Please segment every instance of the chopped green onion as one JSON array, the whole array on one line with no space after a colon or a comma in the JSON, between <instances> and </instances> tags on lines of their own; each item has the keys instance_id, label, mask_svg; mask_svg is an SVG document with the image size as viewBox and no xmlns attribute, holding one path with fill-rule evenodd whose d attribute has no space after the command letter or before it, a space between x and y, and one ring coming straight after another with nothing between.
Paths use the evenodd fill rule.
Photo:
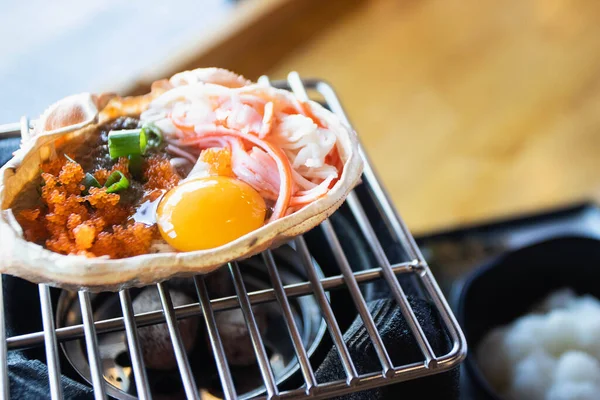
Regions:
<instances>
[{"instance_id":1,"label":"chopped green onion","mask_svg":"<svg viewBox=\"0 0 600 400\"><path fill-rule=\"evenodd\" d=\"M157 147L161 145L163 140L163 135L161 130L153 123L150 122L143 125L141 129L145 134L147 138L148 144L151 147Z\"/></svg>"},{"instance_id":2,"label":"chopped green onion","mask_svg":"<svg viewBox=\"0 0 600 400\"><path fill-rule=\"evenodd\" d=\"M144 154L147 146L147 140L146 133L141 129L135 129L129 130L110 131L108 137L108 144L110 157L114 159L119 157L133 155Z\"/></svg>"},{"instance_id":3,"label":"chopped green onion","mask_svg":"<svg viewBox=\"0 0 600 400\"><path fill-rule=\"evenodd\" d=\"M76 161L74 160L65 153L64 155L67 160L73 163L76 163Z\"/></svg>"},{"instance_id":4,"label":"chopped green onion","mask_svg":"<svg viewBox=\"0 0 600 400\"><path fill-rule=\"evenodd\" d=\"M129 181L121 171L114 171L108 178L104 186L107 188L106 193L113 193L129 188Z\"/></svg>"},{"instance_id":5,"label":"chopped green onion","mask_svg":"<svg viewBox=\"0 0 600 400\"><path fill-rule=\"evenodd\" d=\"M91 187L95 187L100 188L101 186L100 184L92 174L88 173L86 173L82 182L85 188L84 190L84 194L86 194L89 192L89 188Z\"/></svg>"},{"instance_id":6,"label":"chopped green onion","mask_svg":"<svg viewBox=\"0 0 600 400\"><path fill-rule=\"evenodd\" d=\"M138 180L142 178L142 166L143 160L141 155L129 155L128 160L129 158L129 171L134 178Z\"/></svg>"}]
</instances>

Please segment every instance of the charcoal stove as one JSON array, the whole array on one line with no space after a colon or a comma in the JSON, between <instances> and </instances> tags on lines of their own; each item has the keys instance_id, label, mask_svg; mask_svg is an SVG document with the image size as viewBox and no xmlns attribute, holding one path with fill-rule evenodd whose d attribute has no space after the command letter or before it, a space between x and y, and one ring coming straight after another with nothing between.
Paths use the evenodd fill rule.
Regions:
<instances>
[{"instance_id":1,"label":"charcoal stove","mask_svg":"<svg viewBox=\"0 0 600 400\"><path fill-rule=\"evenodd\" d=\"M365 165L362 183L349 195L341 209L315 229L280 248L268 250L248 261L233 262L218 272L230 285L230 292L214 292L211 275L186 279L188 301L175 301L174 290L179 290L182 280L172 280L155 285L159 309L134 313L134 303L139 289L124 290L116 294L68 293L47 286L22 283L39 294L40 328L6 337L4 295L0 289L0 394L4 400L10 397L7 354L21 349L44 361L47 366L50 399L63 399L61 374L93 388L93 398L155 399L170 398L208 399L217 398L320 399L440 374L453 369L465 358L467 346L461 330L412 236L396 212L361 147ZM367 303L383 293L395 301L421 355L419 362L394 363ZM145 365L142 328L163 323L171 343L175 366L166 379L176 383L168 390L156 387L157 372ZM348 120L332 87L322 80L302 80L297 73L291 73L286 81L273 81L261 76L262 83L290 90L303 100L314 94L347 124ZM232 310L238 313L246 331L254 363L241 369L231 362L220 314ZM348 338L343 334L358 315L372 343L378 366L376 371L360 372L350 353ZM435 351L408 299L409 295L426 301L434 310L448 345L445 351ZM318 382L315 372L330 348L336 349L343 372L343 378ZM198 320L201 340L207 344L200 356L188 351L182 321ZM0 127L0 138L29 133L29 121L24 117L18 125ZM265 330L264 318L279 327L276 333ZM269 317L262 317L257 310L260 305L269 305Z\"/></svg>"}]
</instances>

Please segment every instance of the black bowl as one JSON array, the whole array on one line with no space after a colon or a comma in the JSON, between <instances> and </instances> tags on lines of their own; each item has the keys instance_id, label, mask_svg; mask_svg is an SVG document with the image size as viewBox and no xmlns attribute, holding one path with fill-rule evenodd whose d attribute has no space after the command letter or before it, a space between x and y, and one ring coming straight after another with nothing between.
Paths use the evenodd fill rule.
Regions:
<instances>
[{"instance_id":1,"label":"black bowl","mask_svg":"<svg viewBox=\"0 0 600 400\"><path fill-rule=\"evenodd\" d=\"M471 349L465 361L466 372L478 398L500 400L481 372L475 360L476 349L486 333L498 326L507 324L529 311L533 305L554 291L562 288L569 287L579 294L590 294L600 298L600 240L583 237L562 237L549 240L502 255L474 271L467 279L460 293L457 310L457 317Z\"/></svg>"}]
</instances>

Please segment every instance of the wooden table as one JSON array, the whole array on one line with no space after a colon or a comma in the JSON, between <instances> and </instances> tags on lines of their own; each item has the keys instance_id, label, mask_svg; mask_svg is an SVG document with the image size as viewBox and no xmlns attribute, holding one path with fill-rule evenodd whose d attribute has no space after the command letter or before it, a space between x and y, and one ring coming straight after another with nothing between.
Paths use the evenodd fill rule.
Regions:
<instances>
[{"instance_id":1,"label":"wooden table","mask_svg":"<svg viewBox=\"0 0 600 400\"><path fill-rule=\"evenodd\" d=\"M220 64L255 78L262 71L274 77L284 77L289 70L298 70L302 75L326 78L336 87L365 146L398 208L412 230L417 233L565 204L600 195L600 6L600 2L580 0L409 0L337 1L321 2L299 1L283 16L268 18L252 31L229 41L229 45L196 58L189 66Z\"/></svg>"},{"instance_id":2,"label":"wooden table","mask_svg":"<svg viewBox=\"0 0 600 400\"><path fill-rule=\"evenodd\" d=\"M364 4L293 55L281 61L268 72L280 77L290 70L297 70L304 75L324 77L335 85L361 138L402 215L415 233L559 205L600 195L600 22L600 2L555 0L543 1L443 0L396 1L378 0Z\"/></svg>"}]
</instances>

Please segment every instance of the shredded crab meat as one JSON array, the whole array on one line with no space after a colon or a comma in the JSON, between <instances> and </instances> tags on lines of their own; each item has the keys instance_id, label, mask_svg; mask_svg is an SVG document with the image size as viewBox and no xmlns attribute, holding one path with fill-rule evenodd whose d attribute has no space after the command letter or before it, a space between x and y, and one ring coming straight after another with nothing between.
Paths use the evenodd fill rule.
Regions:
<instances>
[{"instance_id":1,"label":"shredded crab meat","mask_svg":"<svg viewBox=\"0 0 600 400\"><path fill-rule=\"evenodd\" d=\"M197 159L194 155L187 152L176 146L170 144L164 149L170 154L184 158L188 160L192 163L196 163Z\"/></svg>"},{"instance_id":2,"label":"shredded crab meat","mask_svg":"<svg viewBox=\"0 0 600 400\"><path fill-rule=\"evenodd\" d=\"M326 164L325 159L328 154L332 151L336 143L336 137L334 133L326 129L319 128L312 119L303 115L289 115L281 118L281 122L273 132L271 139L272 142L280 147L284 151L291 162L294 169L300 172L298 168L305 167L304 170L313 174L312 177L316 177L320 173L323 180L333 174L337 174L336 168Z\"/></svg>"},{"instance_id":3,"label":"shredded crab meat","mask_svg":"<svg viewBox=\"0 0 600 400\"><path fill-rule=\"evenodd\" d=\"M326 195L341 175L341 163L337 150L337 136L325 123L314 116L307 105L292 96L286 96L257 85L246 86L231 79L229 87L203 82L196 76L181 75L170 82L174 87L155 99L141 116L141 121L154 123L164 131L168 152L195 163L187 179L212 174L209 160L201 156L206 149L215 148L227 149L231 159L231 170L237 178L249 184L265 198L275 201L270 221L281 218Z\"/></svg>"},{"instance_id":4,"label":"shredded crab meat","mask_svg":"<svg viewBox=\"0 0 600 400\"><path fill-rule=\"evenodd\" d=\"M217 68L205 68L181 72L176 74L169 79L169 83L175 87L194 83L205 82L210 82L224 86L233 88L236 87L241 87L250 84L250 82L241 76L225 69Z\"/></svg>"}]
</instances>

